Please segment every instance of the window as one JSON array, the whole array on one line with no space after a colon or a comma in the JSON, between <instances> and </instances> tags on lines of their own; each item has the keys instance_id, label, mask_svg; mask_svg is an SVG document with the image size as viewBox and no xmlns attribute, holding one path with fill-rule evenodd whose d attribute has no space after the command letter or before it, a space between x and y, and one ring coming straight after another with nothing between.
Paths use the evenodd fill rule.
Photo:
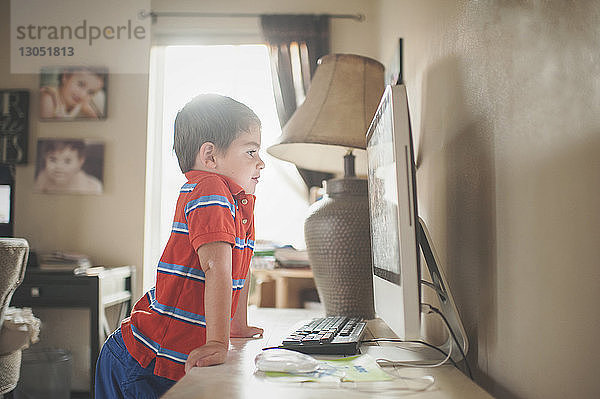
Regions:
<instances>
[{"instance_id":1,"label":"window","mask_svg":"<svg viewBox=\"0 0 600 399\"><path fill-rule=\"evenodd\" d=\"M218 45L214 46L177 46L157 47L153 49L150 86L149 131L147 178L146 229L144 264L144 290L154 285L156 264L168 239L175 205L179 190L185 179L179 168L173 149L173 125L177 112L190 100L200 93L216 93L229 96L248 105L262 121L262 143L261 156L266 164L256 191L257 200L255 210L257 240L268 240L283 244L291 244L298 248L304 248L303 224L308 206L307 190L301 178L293 165L276 159L268 155L265 150L281 133L273 96L268 51L265 45Z\"/></svg>"}]
</instances>

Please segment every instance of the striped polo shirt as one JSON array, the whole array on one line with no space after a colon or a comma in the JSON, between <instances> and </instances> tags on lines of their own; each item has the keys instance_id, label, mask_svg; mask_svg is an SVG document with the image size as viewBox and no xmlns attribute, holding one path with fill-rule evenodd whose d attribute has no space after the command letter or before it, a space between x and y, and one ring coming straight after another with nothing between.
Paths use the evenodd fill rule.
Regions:
<instances>
[{"instance_id":1,"label":"striped polo shirt","mask_svg":"<svg viewBox=\"0 0 600 399\"><path fill-rule=\"evenodd\" d=\"M129 352L144 368L155 358L154 374L178 381L185 374L184 365L190 351L206 343L206 326L204 312L204 274L200 266L197 251L203 244L219 241L230 243L232 247L232 302L231 317L233 317L241 290L247 276L254 245L254 223L253 219L254 195L245 193L241 187L228 177L214 173L194 170L186 173L187 183L182 186L177 203L171 234L157 267L156 286L148 291L133 307L131 315L123 321L121 326L123 338Z\"/></svg>"}]
</instances>

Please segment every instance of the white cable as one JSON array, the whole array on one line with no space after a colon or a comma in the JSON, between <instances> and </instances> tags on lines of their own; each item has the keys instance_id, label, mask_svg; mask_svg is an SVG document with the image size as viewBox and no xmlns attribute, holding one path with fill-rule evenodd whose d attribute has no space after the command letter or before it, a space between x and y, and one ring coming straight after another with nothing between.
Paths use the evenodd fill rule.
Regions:
<instances>
[{"instance_id":1,"label":"white cable","mask_svg":"<svg viewBox=\"0 0 600 399\"><path fill-rule=\"evenodd\" d=\"M446 357L442 361L433 364L427 363L426 364L409 362L401 362L389 360L390 359L380 358L376 359L376 363L381 367L388 367L399 366L408 367L429 368L433 368L438 367L446 363L451 357L453 345L450 345L448 353ZM451 334L450 327L445 323L443 323L447 330L449 334ZM430 310L429 313L434 313L441 317L441 314ZM431 309L431 305L427 304L422 304L429 306Z\"/></svg>"},{"instance_id":2,"label":"white cable","mask_svg":"<svg viewBox=\"0 0 600 399\"><path fill-rule=\"evenodd\" d=\"M442 361L433 364L429 363L414 363L394 361L384 358L380 358L376 359L376 363L381 367L405 366L406 367L430 368L438 367L446 363L450 359L452 351L452 345L446 357Z\"/></svg>"}]
</instances>

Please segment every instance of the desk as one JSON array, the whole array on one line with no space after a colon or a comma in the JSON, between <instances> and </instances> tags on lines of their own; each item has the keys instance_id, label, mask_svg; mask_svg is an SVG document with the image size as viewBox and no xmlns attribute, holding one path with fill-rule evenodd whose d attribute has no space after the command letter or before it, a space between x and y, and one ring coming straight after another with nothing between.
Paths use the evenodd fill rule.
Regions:
<instances>
[{"instance_id":1,"label":"desk","mask_svg":"<svg viewBox=\"0 0 600 399\"><path fill-rule=\"evenodd\" d=\"M304 307L301 299L301 291L307 289L316 289L312 271L310 268L286 268L264 269L257 269L251 268L252 278L256 279L257 284L256 286L259 291L256 305L263 307L290 308L300 308ZM274 283L274 289L269 289L269 283Z\"/></svg>"},{"instance_id":2,"label":"desk","mask_svg":"<svg viewBox=\"0 0 600 399\"><path fill-rule=\"evenodd\" d=\"M105 309L112 306L120 305L119 321L130 312L131 302L132 282L135 269L132 265L112 268L93 268L85 275L75 275L69 271L57 271L28 268L23 282L15 292L11 302L11 306L24 307L51 307L84 308L90 310L90 383L90 396L93 396L95 367L101 346L109 333L114 329L109 326L105 315Z\"/></svg>"},{"instance_id":3,"label":"desk","mask_svg":"<svg viewBox=\"0 0 600 399\"><path fill-rule=\"evenodd\" d=\"M254 358L261 348L273 344L274 339L284 336L295 323L301 320L320 316L317 312L303 309L279 309L249 308L249 319L252 324L265 328L265 337L260 339L232 339L226 363L217 366L193 369L162 397L165 399L194 398L262 399L279 398L291 399L302 398L328 399L340 397L348 398L370 398L382 396L382 393L360 392L351 389L333 388L310 388L305 386L265 382L254 375ZM408 395L412 398L421 399L462 398L466 399L483 398L493 398L453 366L448 365L433 369L403 369L403 374L413 377L431 375L435 378L435 385L426 391L417 393L413 392L399 391L393 396ZM369 335L378 336L383 332L387 338L389 329L380 319L368 322Z\"/></svg>"}]
</instances>

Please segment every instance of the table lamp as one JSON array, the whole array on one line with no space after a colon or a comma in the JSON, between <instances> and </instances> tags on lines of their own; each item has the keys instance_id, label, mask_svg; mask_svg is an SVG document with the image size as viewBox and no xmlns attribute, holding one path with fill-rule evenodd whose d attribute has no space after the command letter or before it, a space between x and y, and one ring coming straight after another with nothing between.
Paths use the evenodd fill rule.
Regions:
<instances>
[{"instance_id":1,"label":"table lamp","mask_svg":"<svg viewBox=\"0 0 600 399\"><path fill-rule=\"evenodd\" d=\"M358 316L369 319L374 317L371 249L367 182L366 133L384 91L384 66L377 61L363 56L345 54L329 54L320 59L304 103L298 108L284 127L278 141L267 149L268 153L280 159L291 162L301 168L339 174L344 173L343 177L325 181L326 193L322 199L311 205L305 224L305 236L308 254L320 298L328 315Z\"/></svg>"}]
</instances>

